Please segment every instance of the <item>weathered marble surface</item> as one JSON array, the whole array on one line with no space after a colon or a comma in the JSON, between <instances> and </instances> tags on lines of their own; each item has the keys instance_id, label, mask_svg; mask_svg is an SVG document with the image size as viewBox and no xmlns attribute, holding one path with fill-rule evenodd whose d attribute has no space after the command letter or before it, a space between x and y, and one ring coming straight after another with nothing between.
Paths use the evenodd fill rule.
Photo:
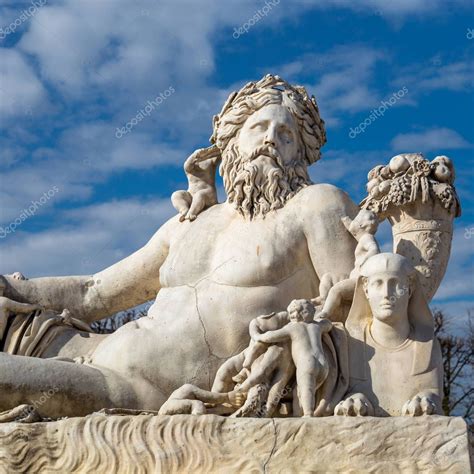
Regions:
<instances>
[{"instance_id":1,"label":"weathered marble surface","mask_svg":"<svg viewBox=\"0 0 474 474\"><path fill-rule=\"evenodd\" d=\"M0 426L0 472L164 472L168 473L181 472L203 473L218 472L384 472L435 472L466 473L470 471L466 425L461 418L435 416L414 418L406 417L378 418L346 418L332 417L316 419L234 419L208 415L198 417L185 415L167 416L108 416L96 414L91 416L30 425L10 423Z\"/></svg>"}]
</instances>

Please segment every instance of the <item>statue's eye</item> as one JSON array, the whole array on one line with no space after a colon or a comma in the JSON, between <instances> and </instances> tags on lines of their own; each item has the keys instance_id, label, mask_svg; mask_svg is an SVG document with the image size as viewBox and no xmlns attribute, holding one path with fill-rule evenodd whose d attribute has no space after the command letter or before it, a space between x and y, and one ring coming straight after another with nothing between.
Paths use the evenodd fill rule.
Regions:
<instances>
[{"instance_id":1,"label":"statue's eye","mask_svg":"<svg viewBox=\"0 0 474 474\"><path fill-rule=\"evenodd\" d=\"M263 130L265 129L265 125L262 122L258 122L258 123L253 124L250 128L254 130Z\"/></svg>"},{"instance_id":2,"label":"statue's eye","mask_svg":"<svg viewBox=\"0 0 474 474\"><path fill-rule=\"evenodd\" d=\"M293 139L293 137L292 132L285 127L281 127L279 132L280 132L281 139L287 143L291 143Z\"/></svg>"}]
</instances>

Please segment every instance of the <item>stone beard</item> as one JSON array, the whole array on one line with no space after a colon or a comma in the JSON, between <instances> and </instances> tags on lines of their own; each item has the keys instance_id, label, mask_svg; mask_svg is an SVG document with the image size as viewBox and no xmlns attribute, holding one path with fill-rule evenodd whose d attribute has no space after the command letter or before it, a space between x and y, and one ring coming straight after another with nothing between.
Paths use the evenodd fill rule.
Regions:
<instances>
[{"instance_id":1,"label":"stone beard","mask_svg":"<svg viewBox=\"0 0 474 474\"><path fill-rule=\"evenodd\" d=\"M279 152L274 147L265 145L254 150L251 155L246 156L238 150L237 137L233 137L223 153L220 170L228 200L244 217L251 219L258 216L264 217L268 212L280 208L299 191L311 183L307 170L307 164L301 156L301 151L289 164L285 164Z\"/></svg>"}]
</instances>

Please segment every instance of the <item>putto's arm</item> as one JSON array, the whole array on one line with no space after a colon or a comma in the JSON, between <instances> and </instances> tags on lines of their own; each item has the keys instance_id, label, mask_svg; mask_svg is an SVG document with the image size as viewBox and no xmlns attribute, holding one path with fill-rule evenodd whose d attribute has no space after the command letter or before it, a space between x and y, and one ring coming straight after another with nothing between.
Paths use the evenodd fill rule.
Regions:
<instances>
[{"instance_id":1,"label":"putto's arm","mask_svg":"<svg viewBox=\"0 0 474 474\"><path fill-rule=\"evenodd\" d=\"M9 298L16 301L38 304L44 307L60 311L66 308L70 310L73 316L87 322L91 322L143 303L155 297L160 288L159 277L159 271L168 253L169 241L169 229L176 219L172 219L161 228L155 234L146 245L131 255L98 273L90 276L45 277L28 280L18 280L8 276L4 277L7 282L4 295Z\"/></svg>"},{"instance_id":2,"label":"putto's arm","mask_svg":"<svg viewBox=\"0 0 474 474\"><path fill-rule=\"evenodd\" d=\"M285 326L284 328L277 330L272 331L268 331L260 335L256 336L255 340L266 343L275 343L285 341L291 337L289 330Z\"/></svg>"}]
</instances>

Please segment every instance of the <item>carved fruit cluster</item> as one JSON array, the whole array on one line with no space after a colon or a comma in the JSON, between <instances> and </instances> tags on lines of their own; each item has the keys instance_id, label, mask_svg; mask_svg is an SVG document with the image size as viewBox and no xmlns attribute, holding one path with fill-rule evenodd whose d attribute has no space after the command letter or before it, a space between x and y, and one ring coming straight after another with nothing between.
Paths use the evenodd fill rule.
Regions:
<instances>
[{"instance_id":1,"label":"carved fruit cluster","mask_svg":"<svg viewBox=\"0 0 474 474\"><path fill-rule=\"evenodd\" d=\"M459 212L459 203L453 183L455 178L453 164L447 156L438 156L430 162L424 158L421 153L398 155L392 158L387 166L379 165L371 170L368 175L367 191L368 195L361 204L363 208L371 210L378 214L386 212L392 206L399 207L420 200L425 203L431 199L436 198L448 212L454 212L457 216Z\"/></svg>"}]
</instances>

